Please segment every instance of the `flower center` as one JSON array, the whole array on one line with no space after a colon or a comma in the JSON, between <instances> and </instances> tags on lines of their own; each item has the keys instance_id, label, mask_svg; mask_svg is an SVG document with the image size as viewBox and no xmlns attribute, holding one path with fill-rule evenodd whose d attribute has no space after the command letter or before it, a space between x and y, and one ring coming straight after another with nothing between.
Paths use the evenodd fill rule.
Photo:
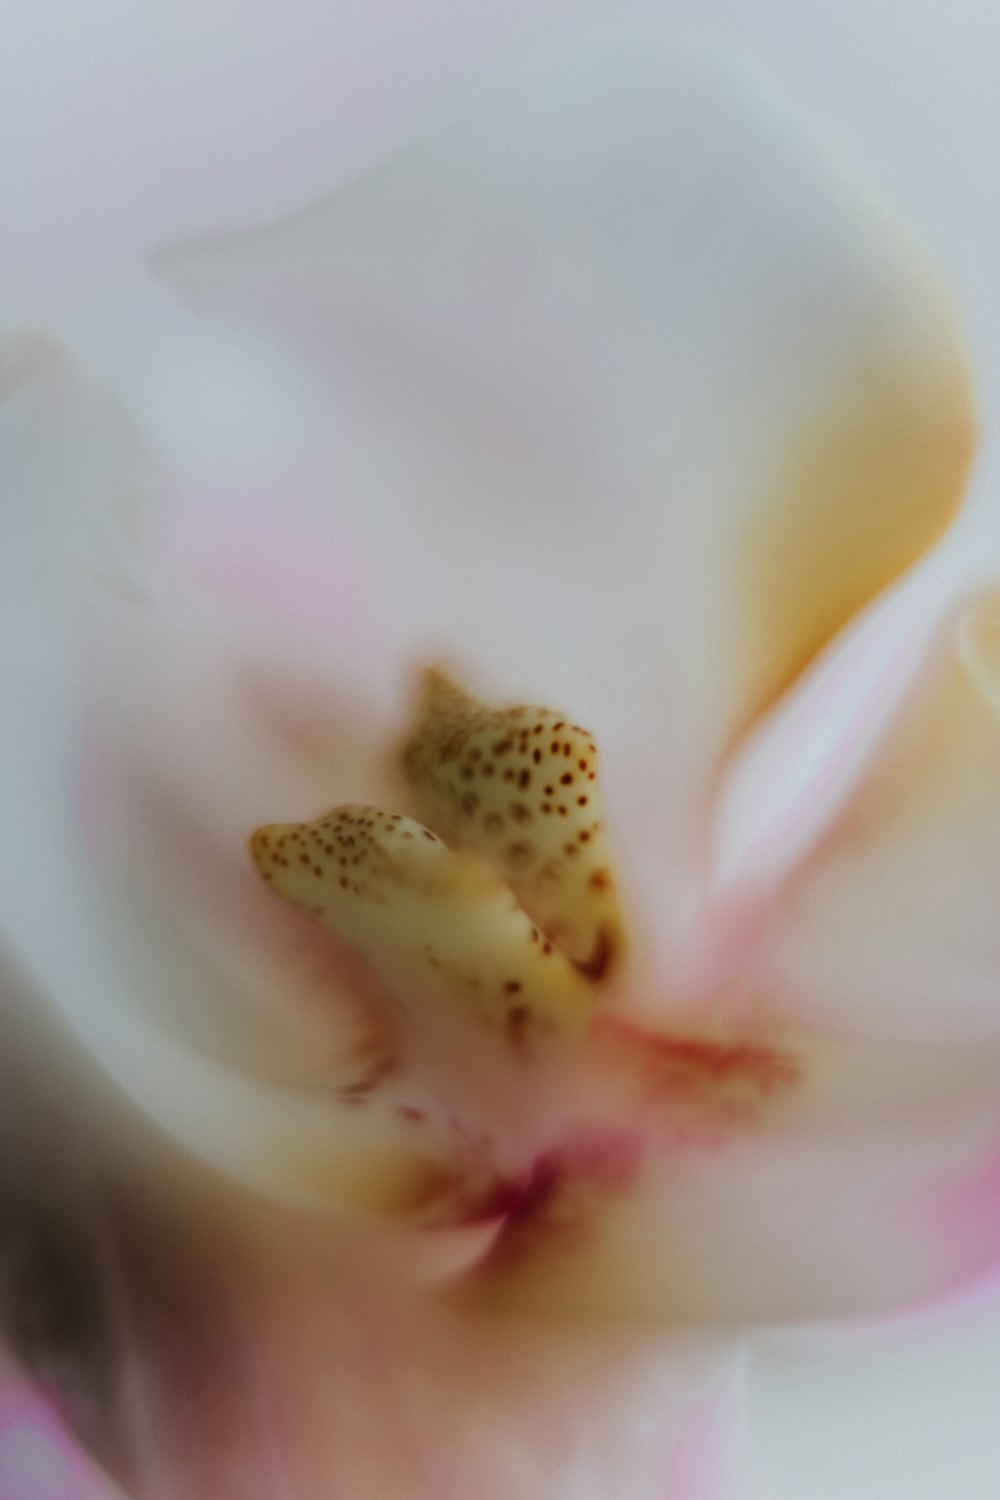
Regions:
<instances>
[{"instance_id":1,"label":"flower center","mask_svg":"<svg viewBox=\"0 0 1000 1500\"><path fill-rule=\"evenodd\" d=\"M474 701L434 670L426 678L422 715L402 754L406 777L422 820L365 805L340 805L310 823L269 825L255 830L250 845L258 870L277 895L309 912L358 951L404 1011L427 1006L456 1008L490 1028L502 1030L518 1050L542 1032L578 1033L593 1009L597 985L609 975L622 948L622 924L600 807L596 746L587 731L548 710L523 707L496 711Z\"/></svg>"},{"instance_id":2,"label":"flower center","mask_svg":"<svg viewBox=\"0 0 1000 1500\"><path fill-rule=\"evenodd\" d=\"M253 833L250 847L260 874L278 896L310 914L358 954L386 997L392 1038L379 1038L370 1068L338 1096L359 1105L375 1098L426 1140L435 1133L468 1186L466 1212L479 1217L485 1203L505 1202L513 1234L550 1212L553 1184L585 1181L598 1196L621 1189L638 1169L646 1142L658 1138L669 1143L717 1134L795 1076L794 1060L767 1045L735 1039L648 1035L597 1005L624 952L623 923L601 811L597 747L588 732L552 711L527 706L496 710L474 701L439 672L428 672L418 722L401 751L402 766L418 817L357 803L335 807L309 823L264 825ZM396 1090L421 1085L420 1104Z\"/></svg>"}]
</instances>

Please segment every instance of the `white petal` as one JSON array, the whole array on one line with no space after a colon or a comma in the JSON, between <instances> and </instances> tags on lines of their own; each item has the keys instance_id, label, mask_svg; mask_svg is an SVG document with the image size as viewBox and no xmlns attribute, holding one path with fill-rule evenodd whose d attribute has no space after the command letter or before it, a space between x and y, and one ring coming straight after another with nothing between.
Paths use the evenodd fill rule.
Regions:
<instances>
[{"instance_id":1,"label":"white petal","mask_svg":"<svg viewBox=\"0 0 1000 1500\"><path fill-rule=\"evenodd\" d=\"M930 1500L960 1494L964 1500L992 1500L1000 1486L1000 1445L997 1440L994 1398L1000 1376L1000 1292L995 1275L962 1296L900 1318L877 1323L764 1334L751 1340L745 1390L747 1500L809 1495L810 1500Z\"/></svg>"},{"instance_id":2,"label":"white petal","mask_svg":"<svg viewBox=\"0 0 1000 1500\"><path fill-rule=\"evenodd\" d=\"M804 1022L851 1034L990 1045L1000 1036L1000 934L995 917L1000 874L1000 721L997 716L996 601L971 607L955 628L953 617L925 648L923 668L867 776L804 867L795 874L776 906L757 980L769 1004Z\"/></svg>"},{"instance_id":3,"label":"white petal","mask_svg":"<svg viewBox=\"0 0 1000 1500\"><path fill-rule=\"evenodd\" d=\"M968 376L938 274L862 184L791 113L701 49L643 32L579 49L521 72L441 135L295 219L212 250L172 254L162 272L197 306L276 334L322 381L337 448L332 502L380 538L388 588L406 598L405 636L426 659L463 653L518 699L548 702L591 724L599 737L653 945L678 964L686 935L676 868L699 837L709 783L728 744L853 610L935 538L962 494L970 443Z\"/></svg>"},{"instance_id":4,"label":"white petal","mask_svg":"<svg viewBox=\"0 0 1000 1500\"><path fill-rule=\"evenodd\" d=\"M2 346L9 394L0 414L0 460L8 520L1 664L8 729L0 744L6 847L0 914L4 941L103 1068L146 1114L231 1174L294 1200L404 1215L451 1188L450 1143L420 1143L399 1116L364 1125L331 1088L356 1036L334 1009L341 987L298 935L277 931L253 904L258 895L245 844L255 817L239 821L241 787L276 790L275 765L302 790L304 761L317 776L315 721L268 708L267 670L219 684L226 642L212 633L183 659L184 615L155 600L158 580L144 574L144 549L131 541L148 527L156 496L156 462L119 405L65 351L31 336L16 336ZM213 754L197 752L198 708L205 710L204 734ZM225 740L234 719L249 726L244 739ZM344 697L339 712L337 747L345 745ZM285 699L296 700L295 683L285 680ZM227 774L227 753L242 775ZM160 774L177 752L165 783Z\"/></svg>"}]
</instances>

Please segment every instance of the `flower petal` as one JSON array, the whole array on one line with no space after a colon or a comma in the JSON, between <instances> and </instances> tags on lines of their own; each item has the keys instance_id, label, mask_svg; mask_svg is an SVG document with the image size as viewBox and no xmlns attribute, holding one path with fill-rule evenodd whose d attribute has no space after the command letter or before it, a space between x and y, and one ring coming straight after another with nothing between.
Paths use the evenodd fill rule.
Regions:
<instances>
[{"instance_id":1,"label":"flower petal","mask_svg":"<svg viewBox=\"0 0 1000 1500\"><path fill-rule=\"evenodd\" d=\"M407 1119L390 1109L371 1123L336 1094L337 1070L359 1044L357 1013L337 1014L342 976L324 970L299 934L275 931L251 904L256 888L244 847L253 816L238 824L240 776L217 777L214 797L205 775L218 766L209 755L178 757L165 787L157 772L198 724L196 715L164 728L171 709L202 710L212 702L223 725L246 684L241 678L227 695L209 673L225 659L225 640L188 653L180 671L184 619L157 595L140 538L158 499L158 464L125 412L81 365L56 345L31 335L12 335L0 349L8 395L0 413L0 478L8 503L8 544L3 553L5 626L0 654L10 733L0 742L0 774L6 797L6 854L0 913L4 942L104 1069L143 1111L195 1151L238 1178L292 1200L390 1218L462 1211L470 1184L453 1139L418 1138ZM246 741L265 775L279 765L302 793L313 742L291 754L282 716L260 710ZM217 761L243 750L221 735L212 746ZM159 757L137 755L159 731ZM87 650L96 640L104 647L96 667Z\"/></svg>"},{"instance_id":2,"label":"flower petal","mask_svg":"<svg viewBox=\"0 0 1000 1500\"><path fill-rule=\"evenodd\" d=\"M246 1245L221 1244L217 1271L199 1289L166 1268L162 1281L179 1285L179 1317L155 1283L147 1290L148 1384L155 1403L147 1457L150 1471L162 1466L184 1495L226 1495L236 1473L245 1478L247 1500L287 1493L309 1500L346 1496L505 1500L515 1494L539 1500L589 1500L613 1494L641 1500L684 1497L678 1476L694 1465L695 1426L724 1401L739 1357L735 1339L678 1339L670 1348L641 1328L566 1329L554 1339L550 1325L472 1315L415 1296L307 1226L286 1227L248 1253Z\"/></svg>"},{"instance_id":3,"label":"flower petal","mask_svg":"<svg viewBox=\"0 0 1000 1500\"><path fill-rule=\"evenodd\" d=\"M796 117L702 48L646 31L581 47L517 73L468 115L423 145L297 218L214 249L171 253L160 270L195 305L270 331L319 374L336 440L335 502L381 539L386 591L406 596L408 641L430 661L460 650L504 685L498 696L560 703L593 727L604 750L610 800L627 837L637 893L670 880L670 859L691 853L713 773L734 735L769 703L851 613L930 544L951 519L965 483L972 438L969 380L951 305L934 268L872 195ZM651 943L676 954L685 935L657 909Z\"/></svg>"},{"instance_id":4,"label":"flower petal","mask_svg":"<svg viewBox=\"0 0 1000 1500\"><path fill-rule=\"evenodd\" d=\"M959 1494L966 1500L992 1500L1000 1483L1000 1465L993 1400L1000 1374L1000 1292L995 1275L960 1296L893 1320L834 1329L812 1328L763 1333L751 1339L744 1391L745 1459L752 1482L746 1493L754 1500L770 1500L774 1496L810 1495L811 1500L840 1500L848 1494L862 1500L912 1500Z\"/></svg>"},{"instance_id":5,"label":"flower petal","mask_svg":"<svg viewBox=\"0 0 1000 1500\"><path fill-rule=\"evenodd\" d=\"M751 1323L881 1313L949 1288L992 1264L1000 1251L996 1185L1000 1143L1000 1108L996 1100L996 1057L956 1053L944 1061L933 1048L813 1044L797 1049L801 1075L792 1089L768 1087L766 1076L745 1080L741 1098L707 1070L664 1068L660 1088L647 1095L641 1146L629 1133L622 1110L594 1111L588 1124L542 1162L484 1259L466 1276L462 1294L491 1308L553 1318L637 1317L679 1323Z\"/></svg>"},{"instance_id":6,"label":"flower petal","mask_svg":"<svg viewBox=\"0 0 1000 1500\"><path fill-rule=\"evenodd\" d=\"M806 864L795 873L778 902L756 979L769 1004L802 1021L844 1034L928 1039L938 1044L993 1044L1000 1034L1000 937L995 916L1000 882L1000 666L996 649L1000 598L986 598L937 631L926 648L923 668L861 785Z\"/></svg>"},{"instance_id":7,"label":"flower petal","mask_svg":"<svg viewBox=\"0 0 1000 1500\"><path fill-rule=\"evenodd\" d=\"M0 1492L9 1500L125 1500L124 1492L102 1474L67 1432L57 1412L43 1394L0 1367Z\"/></svg>"}]
</instances>

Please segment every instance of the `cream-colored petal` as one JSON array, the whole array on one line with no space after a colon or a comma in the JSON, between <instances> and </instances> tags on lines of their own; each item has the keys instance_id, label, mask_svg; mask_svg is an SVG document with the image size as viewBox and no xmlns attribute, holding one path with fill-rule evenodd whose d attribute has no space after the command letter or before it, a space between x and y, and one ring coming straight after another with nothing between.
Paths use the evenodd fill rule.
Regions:
<instances>
[{"instance_id":1,"label":"cream-colored petal","mask_svg":"<svg viewBox=\"0 0 1000 1500\"><path fill-rule=\"evenodd\" d=\"M281 1197L378 1215L461 1215L492 1188L497 1168L489 1142L471 1145L432 1083L413 1075L400 1044L400 1027L371 974L343 947L326 943L307 921L275 903L255 876L246 845L258 809L273 802L298 810L314 805L329 781L384 797L393 777L371 754L366 712L377 726L381 712L336 660L321 667L315 636L261 643L257 630L180 593L150 620L136 621L119 647L110 638L123 624L112 615L101 634L103 689L95 696L92 752L96 814L92 853L101 865L117 918L107 941L132 994L128 1006L179 1075L192 1074L175 1104L148 1083L138 1102L171 1130L224 1169ZM214 1128L200 1095L209 1096L220 1078L220 1106L232 1121L231 1133Z\"/></svg>"},{"instance_id":2,"label":"cream-colored petal","mask_svg":"<svg viewBox=\"0 0 1000 1500\"><path fill-rule=\"evenodd\" d=\"M997 1054L956 1053L944 1062L935 1048L802 1043L787 1046L791 1068L768 1069L767 1054L741 1049L712 1058L692 1045L663 1048L628 1109L619 1091L601 1109L596 1085L589 1114L542 1158L487 1255L455 1294L475 1305L555 1319L651 1318L669 1325L754 1323L882 1313L956 1285L994 1263L1000 1248L1000 1219L994 1211L1000 1124L995 1085Z\"/></svg>"},{"instance_id":3,"label":"cream-colored petal","mask_svg":"<svg viewBox=\"0 0 1000 1500\"><path fill-rule=\"evenodd\" d=\"M428 1118L419 1131L405 1110L418 1104L405 1090L368 1119L347 1096L372 1043L369 1011L347 994L343 974L299 933L270 921L245 860L245 839L252 822L240 799L247 782L258 804L263 782L280 791L275 766L307 796L319 745L330 744L309 717L295 714L297 678L284 676L282 698L263 663L250 672L215 614L212 629L181 590L165 597L162 571L147 566L142 537L153 529L161 479L155 457L124 411L82 365L50 341L20 334L0 347L7 395L0 413L0 462L7 519L0 659L9 732L0 739L7 853L0 896L2 941L117 1088L162 1128L230 1175L270 1193L325 1209L407 1218L457 1213L489 1184L491 1164L469 1152L445 1120ZM341 767L352 764L343 696L340 701Z\"/></svg>"},{"instance_id":4,"label":"cream-colored petal","mask_svg":"<svg viewBox=\"0 0 1000 1500\"><path fill-rule=\"evenodd\" d=\"M516 72L454 124L314 209L264 232L163 258L161 274L197 307L280 339L326 403L335 445L331 503L379 541L384 598L406 600L398 628L417 661L454 660L484 697L560 703L595 731L604 752L610 814L624 831L634 869L632 900L647 904L646 941L666 965L680 963L686 935L685 880L673 863L695 859L709 785L725 749L850 614L933 540L953 515L965 482L972 439L969 380L952 306L936 268L871 192L791 110L701 46L642 31L589 43Z\"/></svg>"},{"instance_id":5,"label":"cream-colored petal","mask_svg":"<svg viewBox=\"0 0 1000 1500\"><path fill-rule=\"evenodd\" d=\"M0 783L4 787L6 858L0 884L0 931L6 948L31 968L36 958L58 962L90 892L85 878L76 894L78 758L84 698L78 612L84 596L103 593L134 604L142 595L141 563L135 561L134 539L147 530L157 496L156 463L123 410L83 364L55 341L30 331L5 331L0 341L0 491L3 497L5 534L0 556L0 655L5 725L0 741Z\"/></svg>"},{"instance_id":6,"label":"cream-colored petal","mask_svg":"<svg viewBox=\"0 0 1000 1500\"><path fill-rule=\"evenodd\" d=\"M923 667L867 775L806 864L793 875L776 901L756 980L775 1007L806 1022L853 1035L929 1039L942 1044L994 1041L1000 1032L1000 940L995 911L1000 888L1000 724L996 643L1000 598L985 598L945 624L926 647Z\"/></svg>"}]
</instances>

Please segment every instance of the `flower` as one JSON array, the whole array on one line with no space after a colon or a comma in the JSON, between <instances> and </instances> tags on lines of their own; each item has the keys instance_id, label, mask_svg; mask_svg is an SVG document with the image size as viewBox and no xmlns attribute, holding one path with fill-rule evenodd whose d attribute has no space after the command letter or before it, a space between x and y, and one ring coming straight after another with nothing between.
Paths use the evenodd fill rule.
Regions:
<instances>
[{"instance_id":1,"label":"flower","mask_svg":"<svg viewBox=\"0 0 1000 1500\"><path fill-rule=\"evenodd\" d=\"M112 1374L93 1444L140 1492L350 1494L677 1494L753 1485L767 1440L727 1449L755 1364L779 1363L818 1319L880 1317L987 1271L996 1256L995 948L990 910L996 675L990 609L937 611L913 681L901 681L888 625L928 606L918 581L810 670L839 631L942 534L962 496L972 447L970 384L953 310L935 268L878 200L800 120L701 48L645 35L585 48L518 73L463 121L304 216L218 250L167 256L163 278L214 319L238 323L257 377L306 426L322 465L247 472L233 498L162 470L125 414L58 347L31 335L7 341L4 458L17 528L7 595L20 637L11 688L20 730L3 773L13 801L7 931L21 965L137 1110L106 1106L124 1143L93 1179L85 1135L80 1200L98 1226L82 1280L109 1305L92 1362ZM728 780L736 815L711 836L723 769L752 731L800 755L795 718L876 652L900 699L860 781L842 780L794 865L761 872L750 856L778 828ZM847 724L823 763L835 770L853 741ZM806 1328L787 1336L745 1330L791 1320Z\"/></svg>"}]
</instances>

